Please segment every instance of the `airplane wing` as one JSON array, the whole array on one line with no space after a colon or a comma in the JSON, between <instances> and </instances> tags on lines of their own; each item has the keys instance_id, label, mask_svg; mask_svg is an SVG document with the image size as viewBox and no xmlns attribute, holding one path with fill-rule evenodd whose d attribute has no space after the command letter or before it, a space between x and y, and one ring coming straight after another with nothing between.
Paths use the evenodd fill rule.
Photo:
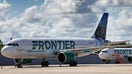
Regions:
<instances>
[{"instance_id":1,"label":"airplane wing","mask_svg":"<svg viewBox=\"0 0 132 74\"><path fill-rule=\"evenodd\" d=\"M59 50L55 50L54 49L53 54L56 55L61 52L71 52L75 53L77 57L80 57L92 54L99 51L103 49L103 47L89 47L91 48L86 48L72 49L67 49Z\"/></svg>"},{"instance_id":2,"label":"airplane wing","mask_svg":"<svg viewBox=\"0 0 132 74\"><path fill-rule=\"evenodd\" d=\"M121 48L132 47L132 45L116 45L114 46L107 46L93 47L86 48L72 49L67 49L56 51L56 49L53 53L56 55L60 52L71 52L75 53L77 57L87 56L88 55L95 54L95 53L100 51L105 48Z\"/></svg>"},{"instance_id":3,"label":"airplane wing","mask_svg":"<svg viewBox=\"0 0 132 74\"><path fill-rule=\"evenodd\" d=\"M92 47L88 48L84 48L76 49L71 49L65 50L63 51L67 51L75 53L77 56L78 57L86 56L91 54L95 54L94 53L99 51L105 48L103 47Z\"/></svg>"},{"instance_id":4,"label":"airplane wing","mask_svg":"<svg viewBox=\"0 0 132 74\"><path fill-rule=\"evenodd\" d=\"M116 45L114 44L118 45L118 44L130 42L130 40L124 40L126 41L122 41L110 42L109 45Z\"/></svg>"},{"instance_id":5,"label":"airplane wing","mask_svg":"<svg viewBox=\"0 0 132 74\"><path fill-rule=\"evenodd\" d=\"M88 56L86 55L94 54L94 53L99 51L105 48L104 46L100 47L92 47L86 48L72 49L67 49L56 51L52 52L56 55L60 52L71 52L75 53L77 57Z\"/></svg>"},{"instance_id":6,"label":"airplane wing","mask_svg":"<svg viewBox=\"0 0 132 74\"><path fill-rule=\"evenodd\" d=\"M88 48L76 49L71 49L67 50L73 52L77 54L77 57L87 56L88 55L95 54L95 53L100 51L105 48L125 48L132 47L132 45L118 45L114 46L107 46L93 47Z\"/></svg>"}]
</instances>

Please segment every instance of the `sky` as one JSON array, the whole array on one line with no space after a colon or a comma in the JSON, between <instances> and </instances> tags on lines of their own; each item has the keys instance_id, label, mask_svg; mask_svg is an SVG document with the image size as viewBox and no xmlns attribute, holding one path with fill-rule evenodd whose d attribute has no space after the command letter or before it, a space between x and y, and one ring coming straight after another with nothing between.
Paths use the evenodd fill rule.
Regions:
<instances>
[{"instance_id":1,"label":"sky","mask_svg":"<svg viewBox=\"0 0 132 74\"><path fill-rule=\"evenodd\" d=\"M1 38L3 42L8 42L11 37L14 38L89 38L93 33L97 25L98 24L103 13L109 13L108 25L107 30L107 40L115 41L126 40L132 40L132 14L132 0L0 0L0 38Z\"/></svg>"}]
</instances>

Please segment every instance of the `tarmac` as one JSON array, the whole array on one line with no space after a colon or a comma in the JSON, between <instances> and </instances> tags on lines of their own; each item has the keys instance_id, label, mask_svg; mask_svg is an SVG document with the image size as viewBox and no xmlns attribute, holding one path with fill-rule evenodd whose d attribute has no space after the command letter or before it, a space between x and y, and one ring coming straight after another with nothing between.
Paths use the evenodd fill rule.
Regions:
<instances>
[{"instance_id":1,"label":"tarmac","mask_svg":"<svg viewBox=\"0 0 132 74\"><path fill-rule=\"evenodd\" d=\"M71 73L78 74L87 74L85 73L90 74L132 74L132 64L78 64L78 66L76 67L69 67L69 65L62 65L62 67L61 67L58 65L49 65L49 67L42 67L39 65L26 65L22 68L17 68L14 66L4 66L0 68L0 74L73 74Z\"/></svg>"}]
</instances>

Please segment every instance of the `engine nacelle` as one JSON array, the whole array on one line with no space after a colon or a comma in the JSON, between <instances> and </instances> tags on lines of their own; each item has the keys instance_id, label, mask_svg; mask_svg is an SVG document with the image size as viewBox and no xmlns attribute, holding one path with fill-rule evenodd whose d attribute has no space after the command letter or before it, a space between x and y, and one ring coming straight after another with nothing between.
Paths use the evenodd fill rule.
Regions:
<instances>
[{"instance_id":1,"label":"engine nacelle","mask_svg":"<svg viewBox=\"0 0 132 74\"><path fill-rule=\"evenodd\" d=\"M69 52L61 52L57 55L59 56L57 57L59 62L65 64L67 64L75 62L76 58L76 57L75 53Z\"/></svg>"},{"instance_id":2,"label":"engine nacelle","mask_svg":"<svg viewBox=\"0 0 132 74\"><path fill-rule=\"evenodd\" d=\"M32 62L32 59L15 59L15 62L19 64L21 63L22 64L27 64Z\"/></svg>"}]
</instances>

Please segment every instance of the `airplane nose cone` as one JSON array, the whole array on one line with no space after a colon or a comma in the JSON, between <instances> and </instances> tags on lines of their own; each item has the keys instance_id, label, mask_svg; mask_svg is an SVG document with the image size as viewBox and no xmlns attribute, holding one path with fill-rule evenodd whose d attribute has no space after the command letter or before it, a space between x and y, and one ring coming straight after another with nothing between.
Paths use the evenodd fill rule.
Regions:
<instances>
[{"instance_id":1,"label":"airplane nose cone","mask_svg":"<svg viewBox=\"0 0 132 74\"><path fill-rule=\"evenodd\" d=\"M10 57L11 56L11 52L10 51L12 50L8 48L10 47L4 46L1 51L1 54L6 57Z\"/></svg>"},{"instance_id":2,"label":"airplane nose cone","mask_svg":"<svg viewBox=\"0 0 132 74\"><path fill-rule=\"evenodd\" d=\"M106 59L107 57L107 55L102 53L99 53L98 55L100 59Z\"/></svg>"},{"instance_id":3,"label":"airplane nose cone","mask_svg":"<svg viewBox=\"0 0 132 74\"><path fill-rule=\"evenodd\" d=\"M102 54L100 53L98 54L99 58L102 58Z\"/></svg>"}]
</instances>

